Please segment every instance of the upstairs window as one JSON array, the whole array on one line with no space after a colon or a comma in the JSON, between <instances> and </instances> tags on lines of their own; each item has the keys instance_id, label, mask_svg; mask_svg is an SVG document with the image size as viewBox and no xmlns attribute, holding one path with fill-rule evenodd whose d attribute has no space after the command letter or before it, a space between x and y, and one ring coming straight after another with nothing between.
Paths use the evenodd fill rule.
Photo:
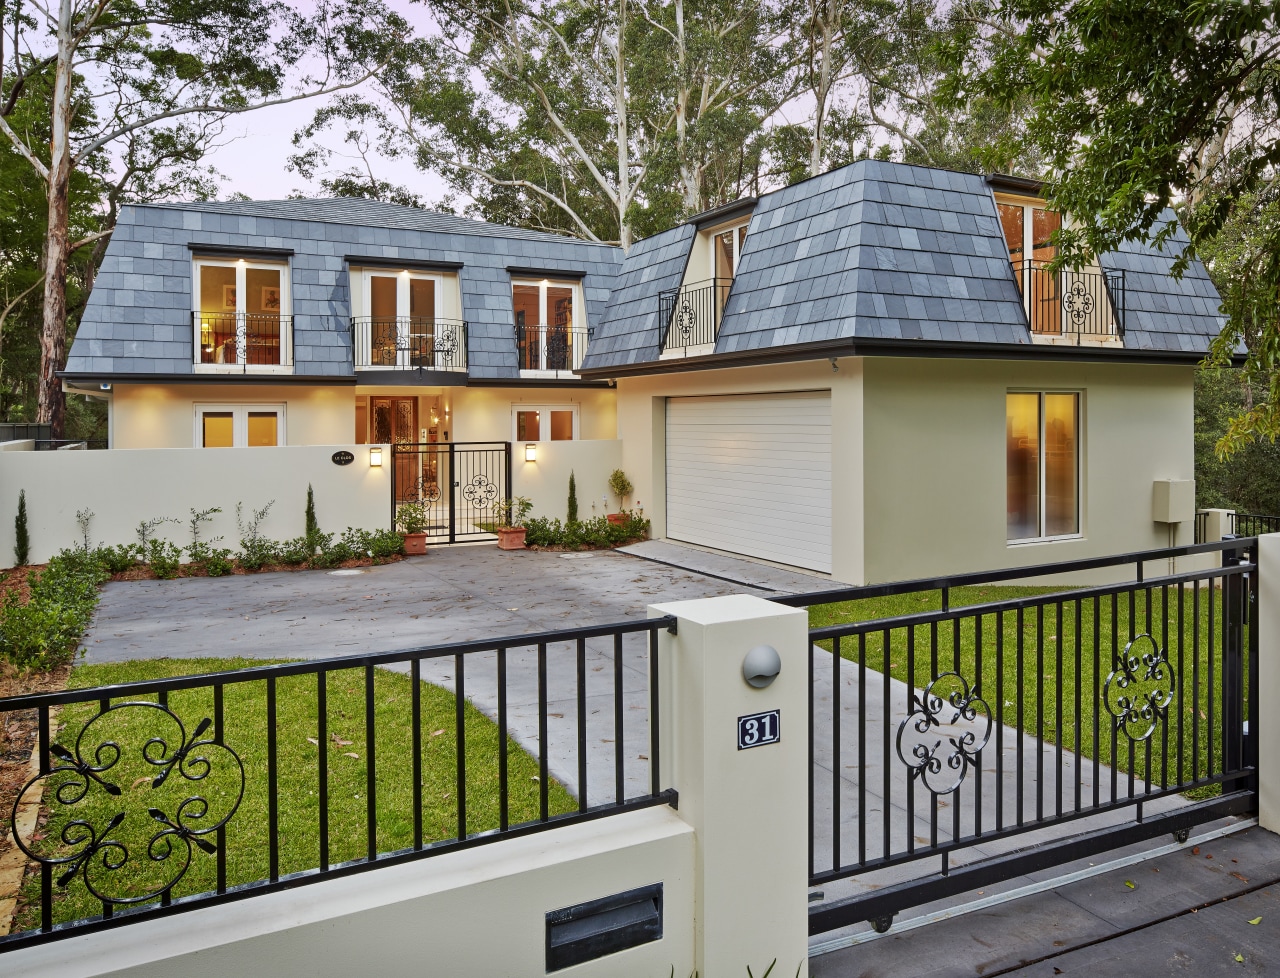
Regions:
<instances>
[{"instance_id":1,"label":"upstairs window","mask_svg":"<svg viewBox=\"0 0 1280 978\"><path fill-rule=\"evenodd\" d=\"M1053 233L1062 227L1062 215L1038 202L997 201L997 207L1010 258L1022 295L1032 332L1058 336L1062 331L1062 284L1060 275L1051 275L1041 270L1057 256L1057 249L1051 240Z\"/></svg>"},{"instance_id":2,"label":"upstairs window","mask_svg":"<svg viewBox=\"0 0 1280 978\"><path fill-rule=\"evenodd\" d=\"M587 331L579 297L580 286L577 282L550 280L512 280L512 297L519 366L522 371L575 371L581 364L587 345Z\"/></svg>"},{"instance_id":3,"label":"upstairs window","mask_svg":"<svg viewBox=\"0 0 1280 978\"><path fill-rule=\"evenodd\" d=\"M194 313L196 364L226 367L280 367L290 365L291 302L287 265L256 260L197 258L195 262Z\"/></svg>"},{"instance_id":4,"label":"upstairs window","mask_svg":"<svg viewBox=\"0 0 1280 978\"><path fill-rule=\"evenodd\" d=\"M735 276L745 241L748 224L745 223L713 233L712 240L713 257L712 261L713 277L718 280L732 280Z\"/></svg>"}]
</instances>

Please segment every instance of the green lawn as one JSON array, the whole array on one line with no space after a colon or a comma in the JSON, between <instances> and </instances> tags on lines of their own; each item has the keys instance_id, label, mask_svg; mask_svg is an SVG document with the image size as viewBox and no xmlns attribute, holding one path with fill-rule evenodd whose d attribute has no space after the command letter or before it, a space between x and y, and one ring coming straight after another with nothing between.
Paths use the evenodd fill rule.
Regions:
<instances>
[{"instance_id":1,"label":"green lawn","mask_svg":"<svg viewBox=\"0 0 1280 978\"><path fill-rule=\"evenodd\" d=\"M144 761L139 750L152 736L166 739L170 754L179 740L173 721L155 709L131 708L112 712L92 725L82 751L90 760L98 744L113 740L126 750L106 777L123 789L118 798L97 787L76 805L54 805L44 844L50 847L73 818L103 828L118 811L128 816L109 836L126 844L131 855L124 869L108 873L95 861L89 877L113 896L149 893L175 874L174 866L185 857L186 845L177 841L169 860L148 859L148 842L162 826L146 814L154 806L172 819L183 800L197 793L211 802L207 817L188 820L197 827L215 824L233 801L240 780L233 761L215 746L199 750L213 765L207 779L191 782L173 773L159 789L150 787L158 768ZM277 680L277 737L279 873L283 875L320 866L317 677L306 675ZM365 730L365 677L362 669L331 672L327 680L329 864L365 857L367 850L368 753ZM268 879L268 765L265 680L226 686L224 743L235 750L245 765L245 796L226 828L226 881L230 885ZM378 669L374 672L376 840L379 853L413 846L411 679ZM421 684L423 844L455 838L457 831L455 698L447 691L425 683ZM497 726L468 704L464 709L467 827L471 833L499 827ZM72 673L70 687L83 688L147 679L266 665L266 660L196 659L81 666ZM538 818L539 790L537 761L509 740L510 824ZM56 896L55 923L96 915L102 910L79 876ZM214 717L212 689L171 692L168 706L185 722L188 736L203 717ZM209 891L216 887L216 858L196 849L190 869L172 893L177 896ZM96 703L62 708L57 742L72 750L77 733L98 712ZM26 885L22 926L38 926L39 874ZM549 786L550 814L574 811L577 802L554 780ZM46 805L58 784L46 789Z\"/></svg>"},{"instance_id":2,"label":"green lawn","mask_svg":"<svg viewBox=\"0 0 1280 978\"><path fill-rule=\"evenodd\" d=\"M958 672L976 687L992 712L1008 726L1043 736L1045 740L1160 785L1186 784L1209 769L1211 725L1213 766L1221 764L1221 691L1222 591L1151 588L1137 593L1131 610L1128 595L1079 600L1060 587L978 586L952 589L951 608L1062 593L1062 601L1024 610L1021 627L1015 612L962 618L958 631L952 621L899 627L885 632L840 638L840 655L882 673L887 669L891 675L923 689L937 673ZM1125 733L1114 734L1114 722L1104 703L1104 686L1116 656L1134 636L1149 633L1172 663L1178 687L1167 718L1148 739L1132 747ZM813 628L928 612L942 608L939 590L811 607L810 623ZM1193 791L1198 796L1217 792L1216 785ZM1178 601L1183 603L1183 628L1178 630ZM832 639L820 643L830 651Z\"/></svg>"}]
</instances>

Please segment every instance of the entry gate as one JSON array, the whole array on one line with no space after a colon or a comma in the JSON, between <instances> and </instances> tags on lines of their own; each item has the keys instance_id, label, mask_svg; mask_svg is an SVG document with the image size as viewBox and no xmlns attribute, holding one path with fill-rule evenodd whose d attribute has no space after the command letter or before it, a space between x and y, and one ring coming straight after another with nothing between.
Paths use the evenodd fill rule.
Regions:
<instances>
[{"instance_id":1,"label":"entry gate","mask_svg":"<svg viewBox=\"0 0 1280 978\"><path fill-rule=\"evenodd\" d=\"M882 933L903 910L1165 834L1185 840L1192 827L1223 816L1257 811L1256 739L1248 736L1247 720L1257 714L1256 539L1244 539L1118 557L782 598L782 603L807 606L898 594L941 592L917 614L812 629L810 642L835 654L810 656L810 884L833 892L810 908L811 935L867 920ZM1129 576L1125 563L1136 569L1130 582L990 601L979 584L1116 566L1111 576ZM1170 569L1179 556L1204 569L1144 577L1151 568ZM893 870L887 884L872 888L878 870Z\"/></svg>"},{"instance_id":2,"label":"entry gate","mask_svg":"<svg viewBox=\"0 0 1280 978\"><path fill-rule=\"evenodd\" d=\"M437 545L496 539L494 530L499 514L496 504L511 497L511 446L509 442L475 442L471 443L405 443L392 445L392 524L400 508L410 503L423 505L428 517L428 541Z\"/></svg>"}]
</instances>

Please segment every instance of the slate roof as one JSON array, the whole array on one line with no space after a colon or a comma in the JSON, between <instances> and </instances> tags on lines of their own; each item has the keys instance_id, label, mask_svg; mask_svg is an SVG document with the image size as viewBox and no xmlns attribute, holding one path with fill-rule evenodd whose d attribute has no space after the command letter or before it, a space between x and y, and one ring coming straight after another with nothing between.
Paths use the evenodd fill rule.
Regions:
<instances>
[{"instance_id":1,"label":"slate roof","mask_svg":"<svg viewBox=\"0 0 1280 978\"><path fill-rule=\"evenodd\" d=\"M583 366L585 370L595 365L608 366L657 360L661 352L661 337L657 296L662 292L680 287L696 230L693 224L683 224L635 243L624 260L616 277L606 310L591 339Z\"/></svg>"},{"instance_id":2,"label":"slate roof","mask_svg":"<svg viewBox=\"0 0 1280 978\"><path fill-rule=\"evenodd\" d=\"M1203 265L1193 260L1179 280L1170 278L1170 269L1189 242L1180 226L1168 242L1168 251L1161 252L1144 243L1126 243L1114 252L1101 256L1099 263L1105 271L1124 271L1125 346L1132 349L1205 353L1212 338L1218 334L1225 320L1219 311L1220 297ZM1167 221L1175 218L1170 210L1163 218Z\"/></svg>"},{"instance_id":3,"label":"slate roof","mask_svg":"<svg viewBox=\"0 0 1280 978\"><path fill-rule=\"evenodd\" d=\"M105 376L128 374L193 374L191 243L259 249L290 249L294 376L351 377L353 373L346 255L408 261L463 262L459 277L464 319L469 323L469 376L476 378L518 378L509 266L586 272L582 280L589 324L600 320L621 255L620 249L550 234L503 227L432 212L366 200L338 199L138 205L123 208L68 358L66 373Z\"/></svg>"}]
</instances>

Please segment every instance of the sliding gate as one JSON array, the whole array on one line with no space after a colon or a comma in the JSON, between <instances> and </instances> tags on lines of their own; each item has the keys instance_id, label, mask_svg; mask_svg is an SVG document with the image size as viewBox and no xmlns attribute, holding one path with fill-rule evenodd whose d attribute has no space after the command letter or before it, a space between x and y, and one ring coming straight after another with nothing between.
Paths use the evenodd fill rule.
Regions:
<instances>
[{"instance_id":1,"label":"sliding gate","mask_svg":"<svg viewBox=\"0 0 1280 978\"><path fill-rule=\"evenodd\" d=\"M1257 631L1251 627L1257 598L1256 540L1249 539L1057 565L784 598L783 603L807 606L900 594L916 613L813 629L810 680L810 883L825 893L810 909L811 935L867 920L882 933L903 910L1169 833L1184 841L1193 826L1227 815L1256 812L1256 739L1248 736L1248 718L1257 715ZM1065 589L1022 589L1014 597L991 582L1111 567L1101 573L1128 583Z\"/></svg>"},{"instance_id":2,"label":"sliding gate","mask_svg":"<svg viewBox=\"0 0 1280 978\"><path fill-rule=\"evenodd\" d=\"M392 519L407 504L420 504L426 509L429 542L437 544L492 540L498 515L498 503L511 497L510 442L392 444Z\"/></svg>"}]
</instances>

